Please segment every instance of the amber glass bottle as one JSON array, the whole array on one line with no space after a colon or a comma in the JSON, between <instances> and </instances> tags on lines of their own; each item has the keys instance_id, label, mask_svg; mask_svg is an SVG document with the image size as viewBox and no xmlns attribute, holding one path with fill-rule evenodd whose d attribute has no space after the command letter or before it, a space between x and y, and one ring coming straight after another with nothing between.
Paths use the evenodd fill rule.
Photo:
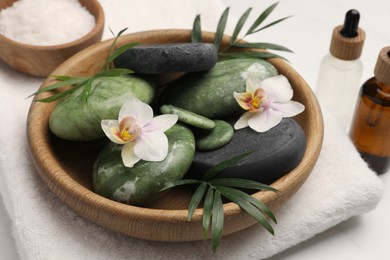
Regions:
<instances>
[{"instance_id":1,"label":"amber glass bottle","mask_svg":"<svg viewBox=\"0 0 390 260\"><path fill-rule=\"evenodd\" d=\"M368 80L361 87L350 132L351 139L363 158L373 170L379 174L386 172L389 168L390 162L390 46L382 49L379 55L374 72L375 77Z\"/></svg>"}]
</instances>

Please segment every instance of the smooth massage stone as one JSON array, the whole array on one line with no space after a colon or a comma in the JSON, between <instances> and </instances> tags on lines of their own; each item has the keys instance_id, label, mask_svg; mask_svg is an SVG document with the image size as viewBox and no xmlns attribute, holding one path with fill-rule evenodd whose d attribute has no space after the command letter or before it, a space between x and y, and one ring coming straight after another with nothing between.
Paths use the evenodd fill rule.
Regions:
<instances>
[{"instance_id":1,"label":"smooth massage stone","mask_svg":"<svg viewBox=\"0 0 390 260\"><path fill-rule=\"evenodd\" d=\"M201 150L206 151L215 150L225 145L231 141L233 137L234 131L233 127L227 122L222 120L215 120L215 127L210 130L200 130L195 132L196 148L197 150Z\"/></svg>"},{"instance_id":2,"label":"smooth massage stone","mask_svg":"<svg viewBox=\"0 0 390 260\"><path fill-rule=\"evenodd\" d=\"M278 72L274 66L266 61L257 59L241 59L236 59L220 61L211 70L204 72L188 73L177 80L169 84L162 94L162 104L168 104L188 110L211 119L221 119L242 112L242 108L238 104L233 95L234 92L244 93L246 89L245 81L248 75L254 75L260 80L277 75Z\"/></svg>"},{"instance_id":3,"label":"smooth massage stone","mask_svg":"<svg viewBox=\"0 0 390 260\"><path fill-rule=\"evenodd\" d=\"M175 125L165 132L168 138L168 155L162 162L154 162L140 161L135 164L133 168L125 167L122 161L121 150L123 146L112 143L105 147L98 157L94 165L93 172L93 189L96 193L113 200L124 203L134 205L142 205L155 199L161 195L160 191L168 182L181 179L191 165L195 149L195 143L192 131L183 126Z\"/></svg>"},{"instance_id":4,"label":"smooth massage stone","mask_svg":"<svg viewBox=\"0 0 390 260\"><path fill-rule=\"evenodd\" d=\"M119 111L122 106L129 98L134 96L146 103L150 103L154 96L154 87L150 82L135 76L120 76L116 77L103 77L95 79L92 84L91 93L86 102L83 98L83 87L78 88L59 102L50 115L49 126L52 132L58 137L66 140L77 141L87 141L97 139L105 136L101 126L101 120L106 119L113 119L117 120Z\"/></svg>"},{"instance_id":5,"label":"smooth massage stone","mask_svg":"<svg viewBox=\"0 0 390 260\"><path fill-rule=\"evenodd\" d=\"M127 68L132 70L136 73L146 74L150 74L170 72L188 72L208 70L215 66L217 59L217 51L214 44L206 43L175 43L171 44L153 44L137 46L129 49L114 60L115 67L120 68Z\"/></svg>"},{"instance_id":6,"label":"smooth massage stone","mask_svg":"<svg viewBox=\"0 0 390 260\"><path fill-rule=\"evenodd\" d=\"M228 144L217 150L204 152L200 150L196 152L190 171L190 177L201 178L199 174L203 175L208 169L221 162L247 152L253 152L234 165L229 167L215 177L221 178L225 177L232 178L242 178L254 180L264 183L270 184L289 172L300 162L306 149L306 137L301 127L293 120L289 118L284 118L280 124L266 132L262 133L257 132L248 127L235 131L233 138Z\"/></svg>"},{"instance_id":7,"label":"smooth massage stone","mask_svg":"<svg viewBox=\"0 0 390 260\"><path fill-rule=\"evenodd\" d=\"M178 120L187 124L203 129L213 129L215 126L215 122L205 117L201 116L189 111L169 105L162 105L160 109L161 113L166 114L174 114L178 116Z\"/></svg>"}]
</instances>

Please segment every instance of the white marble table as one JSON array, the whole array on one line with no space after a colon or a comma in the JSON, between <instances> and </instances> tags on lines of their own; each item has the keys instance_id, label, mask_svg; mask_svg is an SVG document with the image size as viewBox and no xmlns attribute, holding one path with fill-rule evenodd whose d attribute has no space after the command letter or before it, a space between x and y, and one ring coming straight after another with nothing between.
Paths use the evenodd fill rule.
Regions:
<instances>
[{"instance_id":1,"label":"white marble table","mask_svg":"<svg viewBox=\"0 0 390 260\"><path fill-rule=\"evenodd\" d=\"M328 51L332 28L343 22L345 12L352 8L359 10L361 14L361 27L368 33L362 56L364 67L363 79L367 79L372 76L374 67L379 50L383 47L390 44L390 35L388 29L390 22L390 1L386 0L330 0L326 1L318 0L297 0L291 1L283 0L279 5L272 16L275 19L289 15L294 15L290 19L247 40L262 40L282 44L294 50L294 54L285 55L290 61L292 65L307 81L314 90L320 61ZM319 235L314 238L271 258L275 260L283 259L316 260L328 259L359 260L371 259L382 260L389 259L390 249L388 235L390 231L390 223L388 219L390 212L390 171L380 176L385 188L384 198L375 210L362 216L355 217ZM12 234L12 226L1 198L0 205L0 259L9 260L19 260ZM249 7L253 5L255 14L275 1L263 0L265 1L251 0L240 1L232 0L223 0L226 5L231 7L231 14L238 17Z\"/></svg>"}]
</instances>

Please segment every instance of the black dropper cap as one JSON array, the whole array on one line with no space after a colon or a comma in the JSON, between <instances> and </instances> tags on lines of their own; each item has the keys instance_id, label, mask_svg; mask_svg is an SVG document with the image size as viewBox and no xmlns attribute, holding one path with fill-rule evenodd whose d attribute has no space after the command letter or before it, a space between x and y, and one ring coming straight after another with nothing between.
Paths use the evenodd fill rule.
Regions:
<instances>
[{"instance_id":1,"label":"black dropper cap","mask_svg":"<svg viewBox=\"0 0 390 260\"><path fill-rule=\"evenodd\" d=\"M359 12L355 9L352 9L348 11L345 16L344 24L343 28L340 33L345 37L350 38L356 37L358 34L358 27L360 16Z\"/></svg>"}]
</instances>

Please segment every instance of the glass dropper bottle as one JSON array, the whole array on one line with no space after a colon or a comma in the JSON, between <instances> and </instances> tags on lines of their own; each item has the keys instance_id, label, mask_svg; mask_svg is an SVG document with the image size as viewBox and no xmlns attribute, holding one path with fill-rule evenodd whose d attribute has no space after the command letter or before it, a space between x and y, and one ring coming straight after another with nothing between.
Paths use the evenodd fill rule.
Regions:
<instances>
[{"instance_id":1,"label":"glass dropper bottle","mask_svg":"<svg viewBox=\"0 0 390 260\"><path fill-rule=\"evenodd\" d=\"M390 162L390 46L381 49L374 71L374 76L365 82L361 87L350 132L351 139L364 160L368 163L369 167L379 174L386 172L389 168Z\"/></svg>"},{"instance_id":2,"label":"glass dropper bottle","mask_svg":"<svg viewBox=\"0 0 390 260\"><path fill-rule=\"evenodd\" d=\"M335 27L333 31L330 45L329 54L324 57L321 63L317 81L316 92L317 97L321 105L325 107L328 111L332 112L346 131L349 128L352 117L357 95L360 87L363 68L360 58L365 38L365 33L362 29L358 27L360 18L359 11L352 9L346 13L345 17L344 24Z\"/></svg>"}]
</instances>

